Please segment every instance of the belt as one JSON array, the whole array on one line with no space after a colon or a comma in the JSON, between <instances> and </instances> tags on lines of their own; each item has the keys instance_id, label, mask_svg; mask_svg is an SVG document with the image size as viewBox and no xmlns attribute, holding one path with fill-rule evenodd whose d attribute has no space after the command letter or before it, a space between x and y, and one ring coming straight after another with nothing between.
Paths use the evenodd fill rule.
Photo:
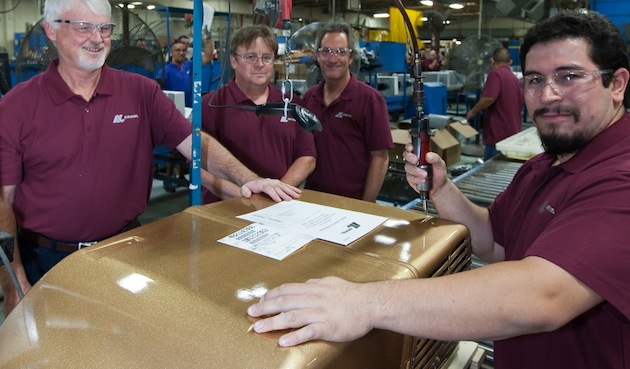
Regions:
<instances>
[{"instance_id":1,"label":"belt","mask_svg":"<svg viewBox=\"0 0 630 369\"><path fill-rule=\"evenodd\" d=\"M85 247L87 247L95 244L99 241L79 242L70 242L58 241L47 237L24 228L20 228L19 234L24 240L37 246L59 251L69 252L73 252ZM130 222L118 232L115 234L121 233L139 226L139 220L135 219Z\"/></svg>"}]
</instances>

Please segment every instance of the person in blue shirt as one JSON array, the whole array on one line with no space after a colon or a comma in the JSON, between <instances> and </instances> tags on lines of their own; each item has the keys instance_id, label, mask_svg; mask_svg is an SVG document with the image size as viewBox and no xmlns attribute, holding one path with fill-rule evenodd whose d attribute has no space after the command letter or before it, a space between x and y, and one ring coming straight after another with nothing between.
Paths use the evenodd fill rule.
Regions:
<instances>
[{"instance_id":1,"label":"person in blue shirt","mask_svg":"<svg viewBox=\"0 0 630 369\"><path fill-rule=\"evenodd\" d=\"M167 64L163 70L158 73L157 79L162 80L162 86L164 90L181 91L185 92L185 105L192 108L192 92L193 70L193 65L192 60L186 60L188 46L181 42L177 41L171 45L170 51L171 61ZM213 60L213 47L206 47L202 55L202 66Z\"/></svg>"}]
</instances>

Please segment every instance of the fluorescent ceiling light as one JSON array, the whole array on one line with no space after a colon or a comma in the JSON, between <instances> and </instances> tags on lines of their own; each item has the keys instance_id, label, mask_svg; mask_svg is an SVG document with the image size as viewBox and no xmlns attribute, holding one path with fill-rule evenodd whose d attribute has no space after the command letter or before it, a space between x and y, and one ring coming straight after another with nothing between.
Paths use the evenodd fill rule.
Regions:
<instances>
[{"instance_id":1,"label":"fluorescent ceiling light","mask_svg":"<svg viewBox=\"0 0 630 369\"><path fill-rule=\"evenodd\" d=\"M427 22L428 21L428 17L423 16L422 18L421 16L421 20L424 22Z\"/></svg>"},{"instance_id":2,"label":"fluorescent ceiling light","mask_svg":"<svg viewBox=\"0 0 630 369\"><path fill-rule=\"evenodd\" d=\"M457 3L452 3L454 4L450 4L449 7L453 9L457 9L457 10L465 8L464 7L464 5Z\"/></svg>"},{"instance_id":3,"label":"fluorescent ceiling light","mask_svg":"<svg viewBox=\"0 0 630 369\"><path fill-rule=\"evenodd\" d=\"M389 13L376 13L372 15L374 16L372 17L377 18L387 18L389 17Z\"/></svg>"},{"instance_id":4,"label":"fluorescent ceiling light","mask_svg":"<svg viewBox=\"0 0 630 369\"><path fill-rule=\"evenodd\" d=\"M154 5L148 5L147 8L149 10L151 10L155 9L156 6Z\"/></svg>"},{"instance_id":5,"label":"fluorescent ceiling light","mask_svg":"<svg viewBox=\"0 0 630 369\"><path fill-rule=\"evenodd\" d=\"M423 5L428 6L433 6L433 1L429 0L422 0L419 2Z\"/></svg>"},{"instance_id":6,"label":"fluorescent ceiling light","mask_svg":"<svg viewBox=\"0 0 630 369\"><path fill-rule=\"evenodd\" d=\"M143 3L139 1L134 1L136 2L132 2L130 3L137 6L138 5L142 5Z\"/></svg>"}]
</instances>

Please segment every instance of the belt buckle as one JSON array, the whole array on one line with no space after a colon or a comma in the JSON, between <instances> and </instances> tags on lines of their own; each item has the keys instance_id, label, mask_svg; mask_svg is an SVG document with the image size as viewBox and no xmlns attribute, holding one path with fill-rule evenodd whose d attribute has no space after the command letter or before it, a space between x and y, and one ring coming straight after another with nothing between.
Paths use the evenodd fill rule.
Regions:
<instances>
[{"instance_id":1,"label":"belt buckle","mask_svg":"<svg viewBox=\"0 0 630 369\"><path fill-rule=\"evenodd\" d=\"M79 250L84 247L88 247L93 245L97 243L97 241L92 241L94 242L78 242L78 250Z\"/></svg>"}]
</instances>

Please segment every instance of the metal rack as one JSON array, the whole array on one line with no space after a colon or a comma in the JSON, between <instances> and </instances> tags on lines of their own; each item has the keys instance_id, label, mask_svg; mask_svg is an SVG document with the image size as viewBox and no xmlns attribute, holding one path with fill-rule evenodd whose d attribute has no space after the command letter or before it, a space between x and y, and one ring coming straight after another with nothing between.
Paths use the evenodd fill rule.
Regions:
<instances>
[{"instance_id":1,"label":"metal rack","mask_svg":"<svg viewBox=\"0 0 630 369\"><path fill-rule=\"evenodd\" d=\"M506 159L501 156L498 156L454 178L453 181L469 200L480 206L487 207L494 199L499 194L504 190L512 180L514 176L523 163L516 161L511 161ZM415 199L403 206L404 209L422 212L419 199ZM435 217L438 217L436 210L430 202L428 210L429 214Z\"/></svg>"}]
</instances>

